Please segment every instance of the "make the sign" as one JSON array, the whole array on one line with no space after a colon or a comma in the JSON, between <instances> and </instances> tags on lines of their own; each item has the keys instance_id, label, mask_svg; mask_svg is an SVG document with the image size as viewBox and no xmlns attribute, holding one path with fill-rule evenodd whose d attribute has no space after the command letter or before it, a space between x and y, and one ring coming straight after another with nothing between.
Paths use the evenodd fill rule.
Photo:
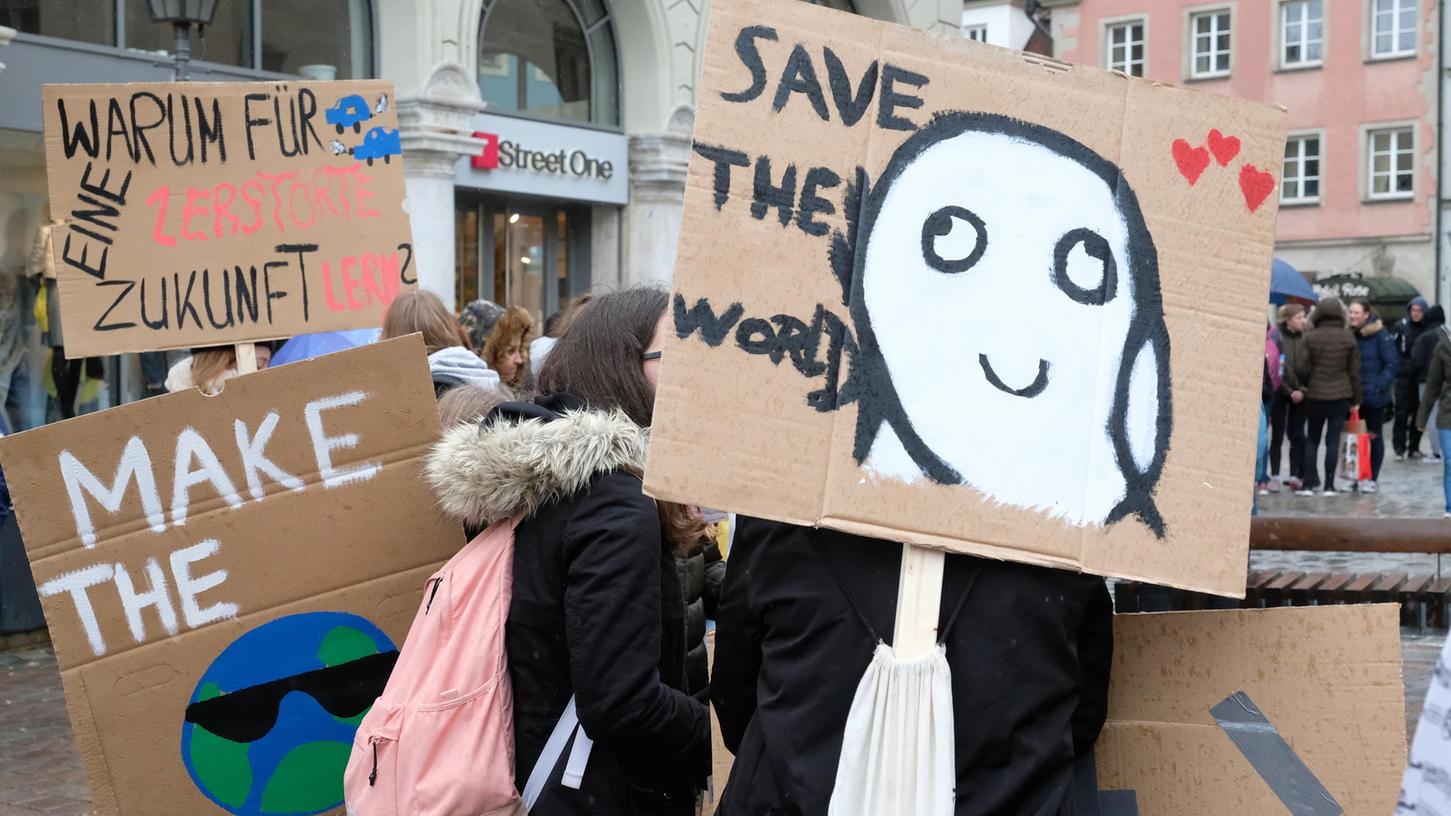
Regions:
<instances>
[{"instance_id":1,"label":"make the sign","mask_svg":"<svg viewBox=\"0 0 1451 816\"><path fill-rule=\"evenodd\" d=\"M51 235L70 357L272 339L302 333L377 326L388 303L417 281L405 197L400 135L391 83L380 81L195 83L44 86L44 115L50 200L58 225Z\"/></svg>"},{"instance_id":2,"label":"make the sign","mask_svg":"<svg viewBox=\"0 0 1451 816\"><path fill-rule=\"evenodd\" d=\"M437 410L420 340L416 335L229 380L220 396L209 397L194 389L55 424L0 441L0 451L62 673L69 711L96 804L105 815L316 813L342 805L342 775L357 724L382 689L430 573L462 545L462 531L441 518L419 476L422 458L439 433Z\"/></svg>"},{"instance_id":3,"label":"make the sign","mask_svg":"<svg viewBox=\"0 0 1451 816\"><path fill-rule=\"evenodd\" d=\"M674 286L674 321L654 419L646 488L660 497L927 546L1239 595L1243 593L1267 290L1276 213L1272 190L1286 132L1283 110L907 29L798 3L720 0L713 5Z\"/></svg>"}]
</instances>

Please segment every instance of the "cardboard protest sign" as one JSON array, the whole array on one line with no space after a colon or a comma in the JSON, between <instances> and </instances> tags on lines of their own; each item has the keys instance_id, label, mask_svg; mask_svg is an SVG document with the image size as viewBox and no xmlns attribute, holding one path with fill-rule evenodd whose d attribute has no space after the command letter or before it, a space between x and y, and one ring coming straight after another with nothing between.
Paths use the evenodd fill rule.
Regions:
<instances>
[{"instance_id":1,"label":"cardboard protest sign","mask_svg":"<svg viewBox=\"0 0 1451 816\"><path fill-rule=\"evenodd\" d=\"M184 83L44 86L44 115L48 180L53 215L63 223L51 234L69 357L272 339L302 333L377 326L388 303L416 281L402 167L400 134L391 83L382 81L317 82L287 81L258 83Z\"/></svg>"},{"instance_id":2,"label":"cardboard protest sign","mask_svg":"<svg viewBox=\"0 0 1451 816\"><path fill-rule=\"evenodd\" d=\"M1206 816L1283 813L1379 816L1394 810L1406 752L1398 604L1127 615L1117 616L1108 720L1096 748L1099 789L1106 795L1133 790L1140 816Z\"/></svg>"},{"instance_id":3,"label":"cardboard protest sign","mask_svg":"<svg viewBox=\"0 0 1451 816\"><path fill-rule=\"evenodd\" d=\"M1431 677L1410 749L1409 760L1402 779L1401 792L1395 816L1451 813L1451 637L1444 643Z\"/></svg>"},{"instance_id":4,"label":"cardboard protest sign","mask_svg":"<svg viewBox=\"0 0 1451 816\"><path fill-rule=\"evenodd\" d=\"M96 804L103 814L316 813L342 805L341 777L357 724L382 689L430 574L462 545L462 531L442 519L419 475L422 458L439 433L436 405L420 339L413 336L235 378L214 398L192 390L93 414L0 440L0 450L60 665L70 714Z\"/></svg>"},{"instance_id":5,"label":"cardboard protest sign","mask_svg":"<svg viewBox=\"0 0 1451 816\"><path fill-rule=\"evenodd\" d=\"M674 320L654 418L646 488L660 497L934 547L1238 595L1243 592L1265 309L1277 204L1273 193L1286 130L1283 110L907 29L797 3L721 0L713 4L675 278Z\"/></svg>"}]
</instances>

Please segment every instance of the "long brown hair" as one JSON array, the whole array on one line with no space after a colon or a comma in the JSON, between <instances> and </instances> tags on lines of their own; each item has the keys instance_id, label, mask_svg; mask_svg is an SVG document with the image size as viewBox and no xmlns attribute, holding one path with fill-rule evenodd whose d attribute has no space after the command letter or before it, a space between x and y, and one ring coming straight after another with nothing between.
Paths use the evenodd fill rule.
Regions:
<instances>
[{"instance_id":1,"label":"long brown hair","mask_svg":"<svg viewBox=\"0 0 1451 816\"><path fill-rule=\"evenodd\" d=\"M650 427L656 393L644 375L641 356L653 341L658 323L669 306L669 294L659 289L643 287L597 296L577 311L564 334L550 352L539 375L539 390L543 395L567 393L580 398L593 409L621 411L639 426ZM689 554L699 547L707 529L697 511L685 505L659 501L659 515L665 539L677 555Z\"/></svg>"},{"instance_id":2,"label":"long brown hair","mask_svg":"<svg viewBox=\"0 0 1451 816\"><path fill-rule=\"evenodd\" d=\"M461 346L472 351L472 346L466 333L455 316L449 311L437 294L421 288L401 293L389 306L383 320L381 339L387 340L415 333L422 333L426 348L426 354L431 354L448 347Z\"/></svg>"}]
</instances>

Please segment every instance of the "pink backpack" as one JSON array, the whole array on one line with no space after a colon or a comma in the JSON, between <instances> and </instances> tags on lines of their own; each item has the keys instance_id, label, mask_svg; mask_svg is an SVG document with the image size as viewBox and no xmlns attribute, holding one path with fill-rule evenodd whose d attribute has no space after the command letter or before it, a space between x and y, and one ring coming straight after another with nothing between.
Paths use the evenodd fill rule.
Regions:
<instances>
[{"instance_id":1,"label":"pink backpack","mask_svg":"<svg viewBox=\"0 0 1451 816\"><path fill-rule=\"evenodd\" d=\"M422 601L386 687L359 725L343 781L348 814L361 816L521 816L535 800L571 736L575 737L564 784L578 788L591 743L578 725L572 698L521 797L514 780L513 698L505 649L505 625L512 596L512 566L517 516L494 524L465 546L426 582Z\"/></svg>"}]
</instances>

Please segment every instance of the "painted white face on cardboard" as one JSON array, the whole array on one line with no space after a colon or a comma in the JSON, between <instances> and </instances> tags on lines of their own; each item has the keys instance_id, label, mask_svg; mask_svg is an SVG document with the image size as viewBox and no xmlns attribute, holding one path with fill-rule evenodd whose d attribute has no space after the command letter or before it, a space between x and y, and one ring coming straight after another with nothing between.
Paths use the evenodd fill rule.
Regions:
<instances>
[{"instance_id":1,"label":"painted white face on cardboard","mask_svg":"<svg viewBox=\"0 0 1451 816\"><path fill-rule=\"evenodd\" d=\"M1152 345L1140 344L1133 359L1124 360L1138 300L1133 277L1135 237L1106 180L1085 165L1039 143L999 132L968 130L925 146L885 182L859 269L864 311L905 422L924 448L991 501L1042 511L1079 525L1103 523L1125 497L1127 479L1110 430L1122 365L1133 366L1127 389L1126 436L1137 470L1148 471L1155 452L1159 369ZM865 466L879 474L912 480L925 473L889 423L882 426Z\"/></svg>"}]
</instances>

